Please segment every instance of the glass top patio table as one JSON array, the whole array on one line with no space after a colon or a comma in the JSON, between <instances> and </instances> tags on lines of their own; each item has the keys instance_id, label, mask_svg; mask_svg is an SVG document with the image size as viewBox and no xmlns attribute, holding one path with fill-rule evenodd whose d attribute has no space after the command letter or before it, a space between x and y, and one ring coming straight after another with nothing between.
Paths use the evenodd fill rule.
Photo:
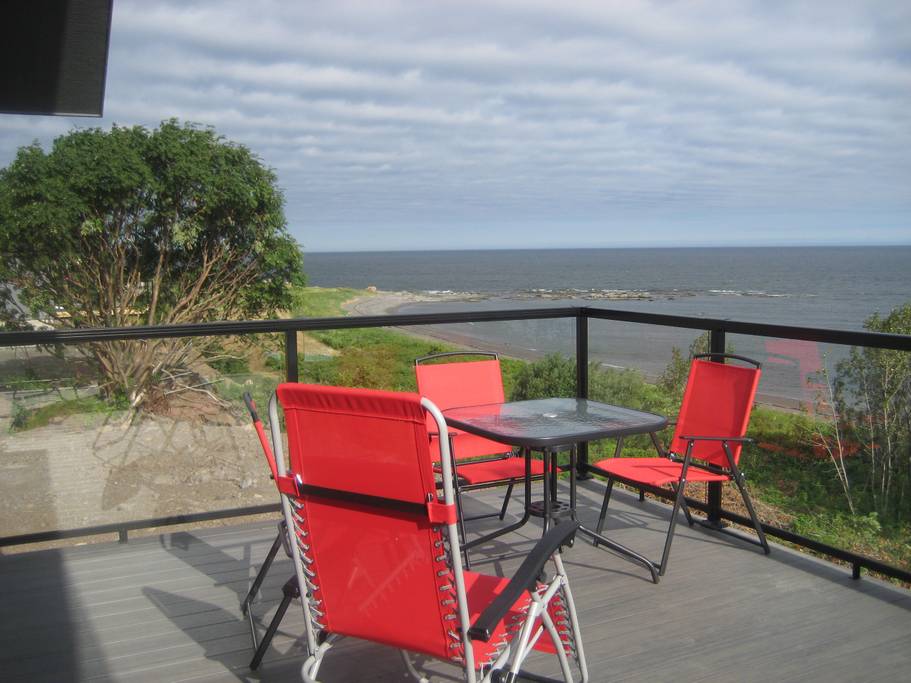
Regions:
<instances>
[{"instance_id":1,"label":"glass top patio table","mask_svg":"<svg viewBox=\"0 0 911 683\"><path fill-rule=\"evenodd\" d=\"M557 448L600 439L661 431L667 424L667 418L658 415L581 398L548 398L513 402L454 408L444 411L445 420L450 426L506 444L540 450Z\"/></svg>"},{"instance_id":2,"label":"glass top patio table","mask_svg":"<svg viewBox=\"0 0 911 683\"><path fill-rule=\"evenodd\" d=\"M486 542L523 526L532 515L542 517L546 533L549 521L568 514L576 520L576 445L600 439L623 437L636 434L650 434L655 442L655 433L667 426L667 419L663 416L581 398L549 398L452 408L442 412L449 426L503 443L521 448L526 458L525 511L522 519L506 527L465 543L466 549ZM606 537L580 525L577 531L594 539L599 544L641 564L650 571L653 582L659 583L657 571L647 558ZM569 481L570 485L569 505L557 500L557 465L555 452L570 449ZM541 503L531 503L531 477L530 460L532 451L542 451L544 461L544 495Z\"/></svg>"}]
</instances>

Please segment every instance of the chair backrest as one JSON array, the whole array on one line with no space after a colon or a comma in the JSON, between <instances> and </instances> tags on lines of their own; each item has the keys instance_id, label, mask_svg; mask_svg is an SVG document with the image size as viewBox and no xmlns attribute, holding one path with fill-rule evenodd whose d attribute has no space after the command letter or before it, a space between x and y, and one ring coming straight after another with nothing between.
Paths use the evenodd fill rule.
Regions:
<instances>
[{"instance_id":1,"label":"chair backrest","mask_svg":"<svg viewBox=\"0 0 911 683\"><path fill-rule=\"evenodd\" d=\"M421 358L415 365L415 370L418 392L432 401L442 410L458 407L499 403L505 402L499 358L487 360L443 363L423 363ZM455 458L460 459L507 452L511 450L510 446L471 434L460 433L454 443ZM431 448L431 455L436 461L439 457L438 445L435 438ZM428 415L428 430L433 434L436 430L432 418Z\"/></svg>"},{"instance_id":2,"label":"chair backrest","mask_svg":"<svg viewBox=\"0 0 911 683\"><path fill-rule=\"evenodd\" d=\"M706 436L743 437L746 433L761 371L757 362L745 359L756 367L747 367L717 362L697 357L692 362L670 450L682 456L688 446L684 436ZM721 443L710 441L696 441L693 451L693 458L724 468L730 468ZM736 465L742 449L740 443L729 443ZM718 357L732 357L727 354L713 354Z\"/></svg>"},{"instance_id":3,"label":"chair backrest","mask_svg":"<svg viewBox=\"0 0 911 683\"><path fill-rule=\"evenodd\" d=\"M440 520L431 521L430 507L438 503L425 418L420 395L289 383L278 386L277 396L285 414L291 477L300 477L299 495L294 496L293 522L312 600L317 629L367 639L445 659L459 659L465 652L456 625L455 587L451 555L446 552Z\"/></svg>"}]
</instances>

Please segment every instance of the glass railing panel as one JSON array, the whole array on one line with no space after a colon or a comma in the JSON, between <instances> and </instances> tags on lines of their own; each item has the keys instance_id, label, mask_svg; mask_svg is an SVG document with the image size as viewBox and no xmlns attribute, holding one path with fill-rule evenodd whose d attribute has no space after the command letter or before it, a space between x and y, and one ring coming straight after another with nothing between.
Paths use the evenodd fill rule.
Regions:
<instances>
[{"instance_id":1,"label":"glass railing panel","mask_svg":"<svg viewBox=\"0 0 911 683\"><path fill-rule=\"evenodd\" d=\"M756 442L744 452L743 467L766 522L823 543L879 559L893 565L911 569L911 497L911 428L911 392L911 356L906 352L869 349L805 341L737 335L727 335L728 348L764 363L749 433Z\"/></svg>"},{"instance_id":2,"label":"glass railing panel","mask_svg":"<svg viewBox=\"0 0 911 683\"><path fill-rule=\"evenodd\" d=\"M574 363L575 343L575 318L467 323L354 329L307 333L298 340L301 381L403 391L415 391L414 360L419 357L449 351L479 351L500 353L506 395L511 398L517 379L525 366L550 354L558 354ZM574 383L569 390L574 395Z\"/></svg>"},{"instance_id":3,"label":"glass railing panel","mask_svg":"<svg viewBox=\"0 0 911 683\"><path fill-rule=\"evenodd\" d=\"M594 399L663 415L673 420L677 414L689 367L689 356L692 351L699 352L708 347L708 335L700 331L654 325L591 319L589 323L589 355L591 363L589 374L589 396ZM657 452L648 436L639 436L627 440L622 451L626 455L652 456ZM590 445L590 460L613 455L613 441ZM665 445L668 441L672 430L668 429L659 435Z\"/></svg>"},{"instance_id":4,"label":"glass railing panel","mask_svg":"<svg viewBox=\"0 0 911 683\"><path fill-rule=\"evenodd\" d=\"M278 500L241 396L248 390L265 411L267 398L282 377L271 360L281 345L273 334L237 338L222 337L71 345L50 349L34 348L7 349L0 379L0 447L5 475L0 480L0 537L61 530L258 505Z\"/></svg>"}]
</instances>

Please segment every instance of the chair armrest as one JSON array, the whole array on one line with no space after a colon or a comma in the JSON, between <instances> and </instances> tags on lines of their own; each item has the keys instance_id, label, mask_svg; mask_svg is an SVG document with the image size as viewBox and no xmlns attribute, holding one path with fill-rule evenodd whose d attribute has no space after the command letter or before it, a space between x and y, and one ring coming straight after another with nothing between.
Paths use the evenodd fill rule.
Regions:
<instances>
[{"instance_id":1,"label":"chair armrest","mask_svg":"<svg viewBox=\"0 0 911 683\"><path fill-rule=\"evenodd\" d=\"M523 593L534 588L546 562L564 545L572 539L580 525L578 522L563 522L555 526L546 533L528 555L502 592L496 597L478 617L467 632L472 639L488 642L496 627Z\"/></svg>"},{"instance_id":2,"label":"chair armrest","mask_svg":"<svg viewBox=\"0 0 911 683\"><path fill-rule=\"evenodd\" d=\"M713 436L680 436L681 439L687 441L727 441L741 443L752 443L754 439L747 437L735 437Z\"/></svg>"},{"instance_id":3,"label":"chair armrest","mask_svg":"<svg viewBox=\"0 0 911 683\"><path fill-rule=\"evenodd\" d=\"M448 432L450 437L454 437L459 435L464 434L464 432L457 430L453 428L449 428ZM439 439L439 432L433 431L428 431L428 435L431 440L435 439Z\"/></svg>"}]
</instances>

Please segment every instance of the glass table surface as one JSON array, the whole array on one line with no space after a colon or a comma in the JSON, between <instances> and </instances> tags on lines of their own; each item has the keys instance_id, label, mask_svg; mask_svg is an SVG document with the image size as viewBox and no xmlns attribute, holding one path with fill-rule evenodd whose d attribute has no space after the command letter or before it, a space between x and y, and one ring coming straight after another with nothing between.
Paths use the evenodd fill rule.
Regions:
<instances>
[{"instance_id":1,"label":"glass table surface","mask_svg":"<svg viewBox=\"0 0 911 683\"><path fill-rule=\"evenodd\" d=\"M548 398L513 402L452 408L443 412L446 422L452 427L510 445L535 449L553 448L602 439L661 431L667 424L667 418L658 415L586 399L572 398Z\"/></svg>"}]
</instances>

